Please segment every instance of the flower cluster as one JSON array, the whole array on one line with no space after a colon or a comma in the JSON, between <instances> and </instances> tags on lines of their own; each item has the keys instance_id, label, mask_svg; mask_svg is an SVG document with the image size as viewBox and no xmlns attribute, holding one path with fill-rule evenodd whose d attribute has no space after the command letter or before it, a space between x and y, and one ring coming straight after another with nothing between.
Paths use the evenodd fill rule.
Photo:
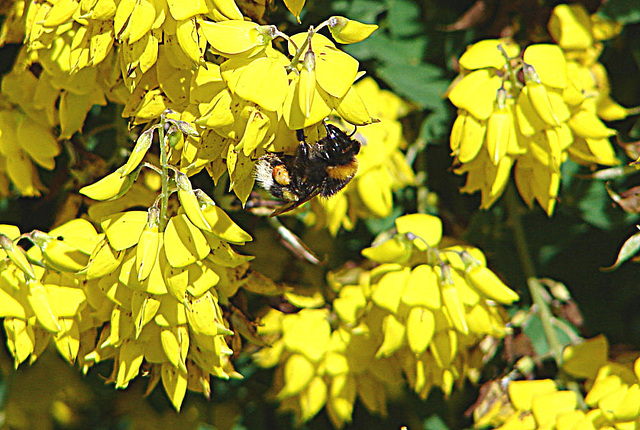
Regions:
<instances>
[{"instance_id":1,"label":"flower cluster","mask_svg":"<svg viewBox=\"0 0 640 430\"><path fill-rule=\"evenodd\" d=\"M377 27L334 16L315 28L289 37L273 26L264 26L246 20L232 0L209 2L121 1L80 2L70 1L16 2L3 26L6 39L16 38L21 28L25 38L23 51L10 79L3 80L11 94L20 93L26 83L33 91L15 95L23 108L29 103L47 115L48 128L60 124L61 133L40 149L22 148L38 164L57 154L55 140L68 138L81 128L91 106L109 101L125 105L122 114L136 124L155 122L168 108L175 112L175 117L203 127L203 133L173 144L170 158L191 176L205 167L216 182L224 172L229 172L231 189L245 203L254 184L253 173L254 160L267 151L294 150L297 144L292 130L315 126L334 111L353 124L370 124L373 120L352 84L359 75L357 61L340 50L318 30L328 27L334 39L341 43L354 43L367 37ZM23 185L33 168L19 176L10 171L9 176L23 194L36 194L37 184L27 188ZM289 45L286 53L276 50L272 42L277 37L284 37ZM0 126L4 133L11 124L3 121ZM38 75L31 72L36 69L43 69ZM2 145L2 155L9 156Z\"/></svg>"},{"instance_id":2,"label":"flower cluster","mask_svg":"<svg viewBox=\"0 0 640 430\"><path fill-rule=\"evenodd\" d=\"M325 28L337 43L355 43L368 37L377 27L335 16L306 32L288 36L274 26L259 25L246 19L232 0L169 2L163 0L137 1L49 1L13 2L2 25L0 43L24 42L11 73L3 78L0 105L0 194L9 194L11 185L22 195L35 196L43 189L34 165L53 170L61 139L69 139L82 128L91 107L111 102L123 105L122 116L141 126L134 146L121 167L79 192L90 199L87 219L74 219L49 232L20 233L14 225L1 227L0 311L16 366L28 359L36 360L51 338L68 362L77 362L86 372L93 364L113 359L113 371L108 380L123 389L141 372L151 375L151 388L161 381L176 410L180 408L187 389L209 394L209 375L227 379L241 376L232 367L229 341L239 333L258 342L250 322L228 301L242 286L261 295L275 286L247 268L250 257L239 254L231 247L252 240L203 190L194 190L189 177L205 169L216 182L227 171L230 187L244 204L253 188L254 161L267 151L293 152L298 144L293 130L304 129L307 136L318 136L320 122L333 112L351 124L362 125L375 122L353 85L361 75L358 62L318 32ZM286 51L282 53L272 41L284 38ZM26 253L18 242L32 242Z\"/></svg>"},{"instance_id":3,"label":"flower cluster","mask_svg":"<svg viewBox=\"0 0 640 430\"><path fill-rule=\"evenodd\" d=\"M265 317L259 331L272 345L256 353L256 362L263 367L277 367L274 395L281 403L281 409L293 411L300 423L309 420L325 406L334 425L339 428L350 421L355 399L359 398L371 412L385 415L387 401L398 393L404 380L424 400L435 385L449 395L455 382L461 382L466 378L477 379L484 355L479 341L489 336L499 338L507 332L500 304L509 304L518 299L518 295L501 282L487 266L479 249L461 246L438 249L442 234L440 219L429 215L415 214L396 219L397 235L382 244L364 250L363 255L373 262L382 263L370 271L359 268L330 273L327 280L335 293L330 311L322 301L295 314L285 314L272 309Z\"/></svg>"},{"instance_id":4,"label":"flower cluster","mask_svg":"<svg viewBox=\"0 0 640 430\"><path fill-rule=\"evenodd\" d=\"M523 199L531 206L535 199L550 216L553 212L560 182L560 166L568 157L581 164L613 165L618 163L608 138L616 133L601 121L625 118L627 111L610 98L606 72L597 59L602 47L598 40L616 35L620 26L588 15L581 4L555 6L549 22L549 32L557 44L533 44L522 50L509 40L484 40L470 47L460 59L461 74L449 91L449 99L459 110L451 133L450 144L458 166L456 172L468 174L464 192L482 191L481 207L488 208L501 196L514 165L516 185Z\"/></svg>"},{"instance_id":5,"label":"flower cluster","mask_svg":"<svg viewBox=\"0 0 640 430\"><path fill-rule=\"evenodd\" d=\"M560 390L555 382L549 379L537 380L509 381L504 390L494 398L494 403L482 414L475 413L477 427L493 426L502 429L528 429L555 428L559 430L566 430L582 428L589 429L636 428L640 422L640 359L636 359L634 365L607 361L608 344L605 337L601 336L567 348L564 353L565 361L564 368L572 376L579 378L586 378L589 389L584 401L585 408L579 408L579 397L574 391Z\"/></svg>"},{"instance_id":6,"label":"flower cluster","mask_svg":"<svg viewBox=\"0 0 640 430\"><path fill-rule=\"evenodd\" d=\"M401 151L406 145L402 132L402 125L399 120L409 109L406 103L396 95L389 91L380 89L372 78L365 78L354 85L371 114L380 121L356 130L354 137L363 143L358 156L359 171L342 192L330 199L317 199L312 203L313 213L305 220L317 226L326 226L333 235L342 227L348 230L353 229L358 219L373 217L385 218L391 214L393 203L392 192L415 183L414 174L404 155Z\"/></svg>"},{"instance_id":7,"label":"flower cluster","mask_svg":"<svg viewBox=\"0 0 640 430\"><path fill-rule=\"evenodd\" d=\"M210 394L209 375L225 379L241 377L233 368L229 358L233 353L227 342L236 332L251 335L248 320L236 317L231 324L232 309L228 300L243 284L260 294L268 282L254 283L247 262L252 258L238 254L230 245L241 245L253 239L202 191L193 189L187 176L167 163L160 195L136 181L142 167L140 163L157 130L164 130L164 121L142 134L127 163L115 172L81 190L83 194L101 202L90 205L89 216L99 229L87 219L74 219L47 233L36 230L21 235L17 227L5 225L0 228L2 267L0 290L0 317L4 317L9 347L17 366L29 357L35 361L52 337L60 353L70 362L78 362L85 372L95 363L113 358L113 372L108 380L122 389L143 370L151 374L151 388L161 381L174 406L179 410L187 389ZM185 122L166 120L175 127L194 133ZM25 253L18 240L28 240L34 245ZM165 135L163 151L165 155L171 135ZM134 210L141 206L148 206L148 210Z\"/></svg>"}]
</instances>

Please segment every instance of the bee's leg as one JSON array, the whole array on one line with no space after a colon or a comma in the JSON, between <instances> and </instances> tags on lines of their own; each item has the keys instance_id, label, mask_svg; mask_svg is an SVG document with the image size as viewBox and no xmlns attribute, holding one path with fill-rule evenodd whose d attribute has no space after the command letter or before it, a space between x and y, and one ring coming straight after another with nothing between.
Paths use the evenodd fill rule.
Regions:
<instances>
[{"instance_id":1,"label":"bee's leg","mask_svg":"<svg viewBox=\"0 0 640 430\"><path fill-rule=\"evenodd\" d=\"M307 160L308 159L309 153L309 147L308 143L304 140L301 140L296 151L295 158L298 162ZM297 130L300 131L301 133L301 130Z\"/></svg>"},{"instance_id":2,"label":"bee's leg","mask_svg":"<svg viewBox=\"0 0 640 430\"><path fill-rule=\"evenodd\" d=\"M296 130L296 136L299 142L302 143L306 143L306 140L304 135L304 131L303 129L300 129Z\"/></svg>"},{"instance_id":3,"label":"bee's leg","mask_svg":"<svg viewBox=\"0 0 640 430\"><path fill-rule=\"evenodd\" d=\"M299 140L299 144L293 157L290 167L293 174L293 182L292 184L294 188L301 188L305 177L308 164L310 148L304 137L304 134L302 129L296 131L296 134Z\"/></svg>"},{"instance_id":4,"label":"bee's leg","mask_svg":"<svg viewBox=\"0 0 640 430\"><path fill-rule=\"evenodd\" d=\"M303 129L296 130L296 135L299 142L298 148L297 148L295 156L295 165L302 166L306 165L306 161L309 155L309 146L305 138Z\"/></svg>"}]
</instances>

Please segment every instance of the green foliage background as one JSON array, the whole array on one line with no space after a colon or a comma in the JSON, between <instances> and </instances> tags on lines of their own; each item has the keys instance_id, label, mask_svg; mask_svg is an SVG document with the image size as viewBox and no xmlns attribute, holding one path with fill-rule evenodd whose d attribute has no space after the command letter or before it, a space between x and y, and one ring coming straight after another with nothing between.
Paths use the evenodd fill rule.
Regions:
<instances>
[{"instance_id":1,"label":"green foliage background","mask_svg":"<svg viewBox=\"0 0 640 430\"><path fill-rule=\"evenodd\" d=\"M338 14L367 23L377 23L381 28L365 41L345 48L380 85L409 100L417 108L403 123L420 185L396 192L394 213L389 219L363 221L352 232L341 232L334 240L324 231L306 231L301 223L289 222L289 227L314 246L315 253L329 256L328 270L359 258L359 252L379 233L389 228L398 214L420 211L438 214L444 221L446 234L463 239L483 250L495 271L524 297L518 306L528 308L526 285L503 198L489 211L478 211L479 197L459 194L464 179L451 172L448 138L455 111L443 95L456 73L456 61L470 42L501 35L496 17L510 16L516 38L525 39L546 23L518 12L538 7L542 16L559 1L504 1L486 2L491 10L474 22L454 31L447 28L473 6L473 1L386 0L308 1L301 18L305 26ZM112 429L192 428L197 429L292 428L292 417L276 415L275 405L264 400L271 381L271 372L258 369L243 355L236 364L245 381L214 381L211 401L189 392L181 413L177 415L160 389L143 398L146 382L139 377L126 391L116 391L102 382L110 370L98 365L86 378L51 351L32 365L14 370L6 349L0 348L0 409L7 428ZM560 198L555 214L550 219L538 206L523 214L527 245L535 260L537 275L565 282L584 317L584 325L575 329L586 338L603 332L615 346L634 349L640 348L640 289L637 266L628 262L611 273L600 269L612 265L623 242L637 230L638 214L628 214L613 205L602 181L585 178L589 171L568 161L564 167ZM469 385L446 399L438 392L433 392L425 403L410 394L390 405L387 420L369 415L361 405L356 405L352 428L389 429L405 425L412 429L465 428L473 423L464 413L476 400L479 388ZM601 13L626 25L621 35L606 45L601 59L610 75L613 99L628 107L640 105L640 3L632 0L609 0L601 9ZM39 199L20 198L0 200L0 222L19 225L21 231L49 228L55 221L58 208L78 190L60 187L69 181L70 151L61 152L53 172L39 172L51 193ZM91 155L107 159L117 156L125 125L116 106L94 107L85 123L83 143ZM610 125L618 130L620 142L640 140L640 123L635 116ZM290 31L297 25L280 0L274 2L266 20ZM9 71L18 47L7 45L0 50L0 73ZM630 175L613 180L609 186L619 191L638 185L640 175ZM257 255L256 265L267 270L272 261L260 252L259 241L246 248L246 253ZM283 279L296 279L311 270L302 263L288 264ZM251 216L239 214L235 219L250 232L265 224ZM535 327L528 333L541 355L545 350L543 332ZM303 428L318 429L332 427L323 412ZM498 363L487 367L486 378L498 377L503 370ZM94 132L103 125L118 121L120 129ZM598 7L598 1L584 1L592 12ZM619 148L618 155L628 163L623 151ZM553 374L553 368L540 371Z\"/></svg>"}]
</instances>

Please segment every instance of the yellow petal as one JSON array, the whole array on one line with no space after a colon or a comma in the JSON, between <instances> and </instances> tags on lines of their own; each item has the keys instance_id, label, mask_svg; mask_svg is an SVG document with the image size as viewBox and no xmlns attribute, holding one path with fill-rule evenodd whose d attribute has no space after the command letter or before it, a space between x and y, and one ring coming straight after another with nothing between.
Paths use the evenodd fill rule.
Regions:
<instances>
[{"instance_id":1,"label":"yellow petal","mask_svg":"<svg viewBox=\"0 0 640 430\"><path fill-rule=\"evenodd\" d=\"M497 91L500 87L501 83L500 77L492 73L486 69L479 69L468 74L461 80L457 84L449 93L449 99L458 108L467 110L479 120L486 120L492 112Z\"/></svg>"},{"instance_id":2,"label":"yellow petal","mask_svg":"<svg viewBox=\"0 0 640 430\"><path fill-rule=\"evenodd\" d=\"M74 363L78 354L80 346L80 331L78 323L76 319L69 318L60 319L61 326L63 327L61 331L54 336L54 342L57 349L64 358L70 363Z\"/></svg>"},{"instance_id":3,"label":"yellow petal","mask_svg":"<svg viewBox=\"0 0 640 430\"><path fill-rule=\"evenodd\" d=\"M281 61L265 57L261 57L253 60L245 67L233 91L239 96L246 100L251 101L270 111L280 111L284 102L286 97L288 84L287 75Z\"/></svg>"},{"instance_id":4,"label":"yellow petal","mask_svg":"<svg viewBox=\"0 0 640 430\"><path fill-rule=\"evenodd\" d=\"M595 113L584 109L580 109L569 119L568 124L574 133L579 136L585 138L597 139L610 137L616 134L615 130L609 128L599 119Z\"/></svg>"},{"instance_id":5,"label":"yellow petal","mask_svg":"<svg viewBox=\"0 0 640 430\"><path fill-rule=\"evenodd\" d=\"M516 409L522 411L530 411L532 407L532 399L535 397L554 393L558 390L554 381L549 379L544 380L520 381L510 381L508 387L508 391L511 402Z\"/></svg>"},{"instance_id":6,"label":"yellow petal","mask_svg":"<svg viewBox=\"0 0 640 430\"><path fill-rule=\"evenodd\" d=\"M51 306L48 293L44 286L39 281L28 282L28 289L27 300L40 325L47 330L54 333L60 331L61 327L58 322L58 318Z\"/></svg>"},{"instance_id":7,"label":"yellow petal","mask_svg":"<svg viewBox=\"0 0 640 430\"><path fill-rule=\"evenodd\" d=\"M372 286L372 290L371 299L376 305L393 313L397 313L402 293L411 273L409 268L406 267L399 271L390 272L383 275L376 285Z\"/></svg>"},{"instance_id":8,"label":"yellow petal","mask_svg":"<svg viewBox=\"0 0 640 430\"><path fill-rule=\"evenodd\" d=\"M17 143L24 151L28 153L33 160L42 167L51 171L55 166L54 159L52 159L60 153L60 148L56 140L51 133L51 131L37 123L25 119L19 122L17 132Z\"/></svg>"},{"instance_id":9,"label":"yellow petal","mask_svg":"<svg viewBox=\"0 0 640 430\"><path fill-rule=\"evenodd\" d=\"M46 27L56 27L70 20L78 8L79 4L76 0L60 0L62 1L55 2L52 7L49 11L42 25Z\"/></svg>"},{"instance_id":10,"label":"yellow petal","mask_svg":"<svg viewBox=\"0 0 640 430\"><path fill-rule=\"evenodd\" d=\"M627 422L637 419L640 415L640 387L636 384L630 386L624 395L615 405L613 412L613 416L616 421ZM604 408L605 404L600 403Z\"/></svg>"},{"instance_id":11,"label":"yellow petal","mask_svg":"<svg viewBox=\"0 0 640 430\"><path fill-rule=\"evenodd\" d=\"M316 79L315 60L313 67L308 68L304 66L300 72L298 83L298 99L300 105L299 108L306 118L311 114L311 108L316 91L315 87L316 85ZM309 53L313 55L312 51L308 51L304 58L307 58Z\"/></svg>"},{"instance_id":12,"label":"yellow petal","mask_svg":"<svg viewBox=\"0 0 640 430\"><path fill-rule=\"evenodd\" d=\"M262 36L257 32L258 24L248 21L234 20L218 22L201 21L201 27L206 38L213 49L223 54L232 55L246 52L264 43Z\"/></svg>"},{"instance_id":13,"label":"yellow petal","mask_svg":"<svg viewBox=\"0 0 640 430\"><path fill-rule=\"evenodd\" d=\"M161 369L161 376L164 389L172 404L177 411L179 412L186 393L188 382L186 373L168 363L163 363Z\"/></svg>"},{"instance_id":14,"label":"yellow petal","mask_svg":"<svg viewBox=\"0 0 640 430\"><path fill-rule=\"evenodd\" d=\"M608 342L605 336L601 335L594 338L586 340L576 345L570 345L565 348L563 352L563 369L575 377L594 380L599 368L606 364L608 357Z\"/></svg>"},{"instance_id":15,"label":"yellow petal","mask_svg":"<svg viewBox=\"0 0 640 430\"><path fill-rule=\"evenodd\" d=\"M301 11L304 6L306 0L284 0L284 2L288 10L293 14L296 19L297 23L301 23L300 19L300 15Z\"/></svg>"},{"instance_id":16,"label":"yellow petal","mask_svg":"<svg viewBox=\"0 0 640 430\"><path fill-rule=\"evenodd\" d=\"M185 214L180 214L171 218L168 223L164 234L165 253L168 261L171 266L177 268L185 267L204 258L210 252L210 248L202 232L190 222Z\"/></svg>"},{"instance_id":17,"label":"yellow petal","mask_svg":"<svg viewBox=\"0 0 640 430\"><path fill-rule=\"evenodd\" d=\"M479 120L466 111L458 117L463 119L458 144L458 150L454 152L458 159L462 163L467 163L473 160L479 153L484 141L487 128L487 122L485 121Z\"/></svg>"},{"instance_id":18,"label":"yellow petal","mask_svg":"<svg viewBox=\"0 0 640 430\"><path fill-rule=\"evenodd\" d=\"M376 353L376 358L387 357L391 356L402 347L405 337L405 326L402 322L398 321L393 314L389 314L384 317L382 324L383 335L384 334L382 343Z\"/></svg>"},{"instance_id":19,"label":"yellow petal","mask_svg":"<svg viewBox=\"0 0 640 430\"><path fill-rule=\"evenodd\" d=\"M625 119L629 114L629 110L625 108L613 100L611 97L607 96L599 100L597 107L597 113L599 117L606 121L615 121Z\"/></svg>"},{"instance_id":20,"label":"yellow petal","mask_svg":"<svg viewBox=\"0 0 640 430\"><path fill-rule=\"evenodd\" d=\"M141 234L146 224L147 216L147 212L143 211L130 211L126 212L121 212L107 216L101 221L101 225L112 248L117 251L127 249L138 243Z\"/></svg>"},{"instance_id":21,"label":"yellow petal","mask_svg":"<svg viewBox=\"0 0 640 430\"><path fill-rule=\"evenodd\" d=\"M577 401L576 394L572 391L559 391L551 394L535 396L532 400L532 407L531 409L534 417L539 426L543 427L554 424L557 416L563 413L566 413L575 410L577 405Z\"/></svg>"},{"instance_id":22,"label":"yellow petal","mask_svg":"<svg viewBox=\"0 0 640 430\"><path fill-rule=\"evenodd\" d=\"M252 237L235 223L224 210L214 204L215 205L206 205L203 210L203 214L208 223L211 227L212 231L215 235L228 242L235 244L243 244L248 241L252 241Z\"/></svg>"},{"instance_id":23,"label":"yellow petal","mask_svg":"<svg viewBox=\"0 0 640 430\"><path fill-rule=\"evenodd\" d=\"M370 248L366 248L361 251L362 255L370 260L381 263L402 263L406 261L410 258L412 251L412 247L409 241L396 237L394 237L384 242Z\"/></svg>"},{"instance_id":24,"label":"yellow petal","mask_svg":"<svg viewBox=\"0 0 640 430\"><path fill-rule=\"evenodd\" d=\"M468 334L469 330L465 317L465 310L462 302L459 297L457 289L453 286L443 285L442 290L442 298L448 314L456 330L464 334Z\"/></svg>"},{"instance_id":25,"label":"yellow petal","mask_svg":"<svg viewBox=\"0 0 640 430\"><path fill-rule=\"evenodd\" d=\"M304 355L298 354L292 354L283 366L284 380L285 384L278 394L278 399L284 399L298 394L307 387L310 382L316 375L316 370L314 364L307 359Z\"/></svg>"},{"instance_id":26,"label":"yellow petal","mask_svg":"<svg viewBox=\"0 0 640 430\"><path fill-rule=\"evenodd\" d=\"M425 246L434 247L438 245L442 237L442 223L440 219L434 216L425 214L412 214L399 217L394 221L399 234L410 234L414 236L414 245L420 249L426 249Z\"/></svg>"},{"instance_id":27,"label":"yellow petal","mask_svg":"<svg viewBox=\"0 0 640 430\"><path fill-rule=\"evenodd\" d=\"M306 117L300 108L299 77L295 76L289 86L289 90L283 108L283 115L288 128L291 130L301 129L318 123L324 119L330 114L332 109L326 101L331 97L323 91L319 86L314 87L317 93L313 95L313 102L310 113Z\"/></svg>"},{"instance_id":28,"label":"yellow petal","mask_svg":"<svg viewBox=\"0 0 640 430\"><path fill-rule=\"evenodd\" d=\"M565 56L561 48L556 45L548 44L535 44L528 46L523 55L523 60L534 67L539 78L542 84L555 88L562 89L566 87L567 83L567 68Z\"/></svg>"},{"instance_id":29,"label":"yellow petal","mask_svg":"<svg viewBox=\"0 0 640 430\"><path fill-rule=\"evenodd\" d=\"M588 406L595 406L604 398L609 394L618 390L624 385L620 377L616 375L610 375L603 377L599 377L594 384L585 398L585 401Z\"/></svg>"},{"instance_id":30,"label":"yellow petal","mask_svg":"<svg viewBox=\"0 0 640 430\"><path fill-rule=\"evenodd\" d=\"M61 275L57 274L49 274L43 281L46 290L49 298L49 302L54 313L60 318L71 318L77 316L82 307L86 302L86 296L83 290L79 288L67 279L63 279Z\"/></svg>"},{"instance_id":31,"label":"yellow petal","mask_svg":"<svg viewBox=\"0 0 640 430\"><path fill-rule=\"evenodd\" d=\"M513 119L509 114L508 110L506 108L502 109L497 109L492 113L487 122L486 146L489 153L489 157L492 163L497 164L506 155L509 144L509 140L512 134Z\"/></svg>"},{"instance_id":32,"label":"yellow petal","mask_svg":"<svg viewBox=\"0 0 640 430\"><path fill-rule=\"evenodd\" d=\"M507 45L504 41L497 39L489 39L485 40L482 40L468 47L464 54L460 57L459 62L460 66L467 70L474 70L489 67L500 69L505 66L507 60L499 48L499 46L503 46L503 48Z\"/></svg>"},{"instance_id":33,"label":"yellow petal","mask_svg":"<svg viewBox=\"0 0 640 430\"><path fill-rule=\"evenodd\" d=\"M283 320L283 340L287 348L293 352L298 352L304 355L310 360L315 363L319 361L326 353L331 331L327 317L327 310L303 309L298 314L286 316Z\"/></svg>"},{"instance_id":34,"label":"yellow petal","mask_svg":"<svg viewBox=\"0 0 640 430\"><path fill-rule=\"evenodd\" d=\"M431 266L424 264L417 266L412 270L402 294L401 301L408 306L422 306L435 310L441 308L441 295L437 275Z\"/></svg>"},{"instance_id":35,"label":"yellow petal","mask_svg":"<svg viewBox=\"0 0 640 430\"><path fill-rule=\"evenodd\" d=\"M326 46L316 53L316 78L318 83L327 93L336 98L340 98L344 97L356 78L359 64L356 59L334 47ZM312 39L312 43L322 35L316 34Z\"/></svg>"},{"instance_id":36,"label":"yellow petal","mask_svg":"<svg viewBox=\"0 0 640 430\"><path fill-rule=\"evenodd\" d=\"M244 18L241 11L239 9L234 0L213 0L213 2L219 11L229 19L234 20L241 20Z\"/></svg>"},{"instance_id":37,"label":"yellow petal","mask_svg":"<svg viewBox=\"0 0 640 430\"><path fill-rule=\"evenodd\" d=\"M172 17L177 21L188 19L198 14L204 14L209 12L206 1L198 0L166 0ZM161 3L165 2L156 2Z\"/></svg>"},{"instance_id":38,"label":"yellow petal","mask_svg":"<svg viewBox=\"0 0 640 430\"><path fill-rule=\"evenodd\" d=\"M378 167L367 172L359 177L356 183L359 196L368 210L378 217L383 218L391 214L393 203L393 198L390 186L391 179L387 169L382 167Z\"/></svg>"},{"instance_id":39,"label":"yellow petal","mask_svg":"<svg viewBox=\"0 0 640 430\"><path fill-rule=\"evenodd\" d=\"M445 330L436 333L431 342L429 348L437 364L441 368L445 368L449 367L452 361L456 357L458 346L458 340L456 332L453 330Z\"/></svg>"},{"instance_id":40,"label":"yellow petal","mask_svg":"<svg viewBox=\"0 0 640 430\"><path fill-rule=\"evenodd\" d=\"M476 266L467 273L467 277L474 288L482 293L487 297L500 303L506 304L510 304L515 301L519 300L519 296L512 290L507 287L497 276L494 272L487 268L482 266Z\"/></svg>"},{"instance_id":41,"label":"yellow petal","mask_svg":"<svg viewBox=\"0 0 640 430\"><path fill-rule=\"evenodd\" d=\"M307 389L301 393L300 397L301 413L300 417L302 421L307 421L314 417L324 406L327 400L327 387L322 377L316 376L310 383Z\"/></svg>"},{"instance_id":42,"label":"yellow petal","mask_svg":"<svg viewBox=\"0 0 640 430\"><path fill-rule=\"evenodd\" d=\"M585 49L589 47L593 44L592 31L592 24L587 11L581 4L562 4L555 7L552 12L548 25L549 32L555 41L564 49Z\"/></svg>"},{"instance_id":43,"label":"yellow petal","mask_svg":"<svg viewBox=\"0 0 640 430\"><path fill-rule=\"evenodd\" d=\"M521 91L519 95L515 106L516 116L520 132L525 136L532 136L537 132L547 127L547 126L540 116L534 108L528 96L528 88L526 85Z\"/></svg>"},{"instance_id":44,"label":"yellow petal","mask_svg":"<svg viewBox=\"0 0 640 430\"><path fill-rule=\"evenodd\" d=\"M345 121L358 126L371 124L375 121L372 117L367 108L367 106L354 87L352 85L343 98L333 100L333 106L336 111Z\"/></svg>"},{"instance_id":45,"label":"yellow petal","mask_svg":"<svg viewBox=\"0 0 640 430\"><path fill-rule=\"evenodd\" d=\"M351 20L341 16L332 16L329 20L329 29L334 39L338 42L344 44L349 44L359 42L370 36L378 27L377 25L368 24L364 24L354 20Z\"/></svg>"},{"instance_id":46,"label":"yellow petal","mask_svg":"<svg viewBox=\"0 0 640 430\"><path fill-rule=\"evenodd\" d=\"M414 354L418 355L424 352L429 345L435 332L435 319L433 313L425 308L417 307L413 307L411 310L407 319L407 330L406 334L409 347Z\"/></svg>"},{"instance_id":47,"label":"yellow petal","mask_svg":"<svg viewBox=\"0 0 640 430\"><path fill-rule=\"evenodd\" d=\"M340 291L340 296L333 301L333 308L336 313L343 322L350 325L354 325L362 314L367 302L361 287L359 286L344 286Z\"/></svg>"}]
</instances>

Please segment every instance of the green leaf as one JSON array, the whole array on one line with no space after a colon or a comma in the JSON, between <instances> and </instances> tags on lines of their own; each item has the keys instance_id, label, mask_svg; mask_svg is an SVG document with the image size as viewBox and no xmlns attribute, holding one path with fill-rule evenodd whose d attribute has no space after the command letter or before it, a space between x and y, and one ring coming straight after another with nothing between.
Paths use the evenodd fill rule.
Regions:
<instances>
[{"instance_id":1,"label":"green leaf","mask_svg":"<svg viewBox=\"0 0 640 430\"><path fill-rule=\"evenodd\" d=\"M371 217L364 220L365 224L370 232L374 235L377 235L383 232L391 229L395 227L395 219L403 214L402 208L396 206L388 217L384 218L375 218Z\"/></svg>"},{"instance_id":2,"label":"green leaf","mask_svg":"<svg viewBox=\"0 0 640 430\"><path fill-rule=\"evenodd\" d=\"M336 1L331 3L332 10L340 15L366 23L373 23L377 21L377 16L387 9L385 5L378 1L372 0L355 0L353 1Z\"/></svg>"},{"instance_id":3,"label":"green leaf","mask_svg":"<svg viewBox=\"0 0 640 430\"><path fill-rule=\"evenodd\" d=\"M433 110L438 110L443 109L442 95L450 83L442 78L442 71L439 67L429 64L424 63L419 65L401 64L395 64L392 66L383 66L378 69L378 75L389 84L396 93L409 99L417 104L422 108L427 108Z\"/></svg>"},{"instance_id":4,"label":"green leaf","mask_svg":"<svg viewBox=\"0 0 640 430\"><path fill-rule=\"evenodd\" d=\"M421 125L419 136L425 142L429 144L439 141L450 131L450 112L447 108L446 103L442 101L441 106L433 109L433 112L426 116Z\"/></svg>"},{"instance_id":5,"label":"green leaf","mask_svg":"<svg viewBox=\"0 0 640 430\"><path fill-rule=\"evenodd\" d=\"M389 63L394 66L406 64L416 64L420 62L423 56L427 42L426 38L418 38L414 39L398 40L391 38L379 30L364 41L356 44L346 46L345 49L349 54L361 60L369 60L376 59L383 63Z\"/></svg>"},{"instance_id":6,"label":"green leaf","mask_svg":"<svg viewBox=\"0 0 640 430\"><path fill-rule=\"evenodd\" d=\"M625 241L620 250L616 262L612 266L601 269L604 271L611 271L617 268L624 262L635 255L640 249L640 232L638 232Z\"/></svg>"},{"instance_id":7,"label":"green leaf","mask_svg":"<svg viewBox=\"0 0 640 430\"><path fill-rule=\"evenodd\" d=\"M422 428L425 430L449 430L449 428L442 418L437 415L432 415L424 421Z\"/></svg>"},{"instance_id":8,"label":"green leaf","mask_svg":"<svg viewBox=\"0 0 640 430\"><path fill-rule=\"evenodd\" d=\"M602 5L598 12L601 15L607 18L614 20L623 24L628 24L640 22L640 3L636 0L609 0Z\"/></svg>"},{"instance_id":9,"label":"green leaf","mask_svg":"<svg viewBox=\"0 0 640 430\"><path fill-rule=\"evenodd\" d=\"M541 321L538 315L534 314L531 318L523 330L523 332L531 341L535 351L535 356L542 356L549 353L549 345L546 338ZM563 330L555 325L555 333L562 348L563 348L571 343L571 337ZM575 338L579 337L579 334L571 327L572 332L571 336ZM567 327L571 326L565 321Z\"/></svg>"},{"instance_id":10,"label":"green leaf","mask_svg":"<svg viewBox=\"0 0 640 430\"><path fill-rule=\"evenodd\" d=\"M571 161L562 164L562 182L561 186L563 198L562 203L563 208L576 210L581 218L586 222L599 228L609 230L633 224L638 220L638 214L632 213L626 213L613 205L605 185L604 181L580 178L580 173L584 172L582 167Z\"/></svg>"},{"instance_id":11,"label":"green leaf","mask_svg":"<svg viewBox=\"0 0 640 430\"><path fill-rule=\"evenodd\" d=\"M387 0L388 8L388 22L390 33L395 37L407 37L415 35L423 31L425 27L418 20L420 17L420 8L416 3L406 0Z\"/></svg>"}]
</instances>

